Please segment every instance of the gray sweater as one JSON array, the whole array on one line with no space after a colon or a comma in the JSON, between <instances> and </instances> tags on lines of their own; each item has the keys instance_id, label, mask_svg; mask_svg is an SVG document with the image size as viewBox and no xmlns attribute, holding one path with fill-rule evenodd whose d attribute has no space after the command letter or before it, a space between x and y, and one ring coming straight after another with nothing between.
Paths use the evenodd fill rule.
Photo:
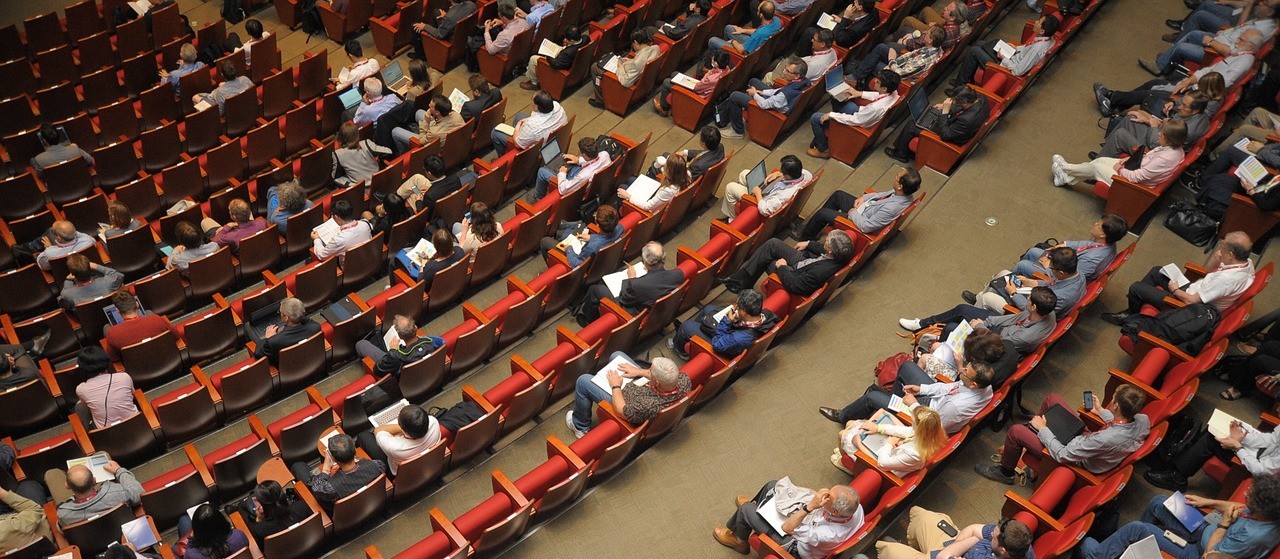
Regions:
<instances>
[{"instance_id":1,"label":"gray sweater","mask_svg":"<svg viewBox=\"0 0 1280 559\"><path fill-rule=\"evenodd\" d=\"M128 469L122 467L116 471L116 480L103 482L94 496L86 501L78 502L73 498L59 504L57 510L59 524L65 527L107 512L121 503L126 503L130 506L137 506L140 502L140 497L144 489Z\"/></svg>"},{"instance_id":2,"label":"gray sweater","mask_svg":"<svg viewBox=\"0 0 1280 559\"><path fill-rule=\"evenodd\" d=\"M78 285L70 275L64 282L59 298L64 308L71 310L78 304L111 294L119 290L123 284L124 276L114 269L99 265L95 276L87 283Z\"/></svg>"},{"instance_id":3,"label":"gray sweater","mask_svg":"<svg viewBox=\"0 0 1280 559\"><path fill-rule=\"evenodd\" d=\"M986 327L1014 345L1018 353L1024 355L1031 353L1049 336L1056 326L1056 319L1052 314L1039 321L1030 322L1030 311L1023 311L1016 314L1006 314L990 318L983 321Z\"/></svg>"}]
</instances>

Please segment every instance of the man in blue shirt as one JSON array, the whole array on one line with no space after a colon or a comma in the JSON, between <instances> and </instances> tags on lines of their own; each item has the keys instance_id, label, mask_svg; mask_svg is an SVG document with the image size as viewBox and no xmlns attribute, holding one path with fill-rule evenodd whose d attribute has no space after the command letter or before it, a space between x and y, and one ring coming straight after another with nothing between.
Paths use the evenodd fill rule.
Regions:
<instances>
[{"instance_id":1,"label":"man in blue shirt","mask_svg":"<svg viewBox=\"0 0 1280 559\"><path fill-rule=\"evenodd\" d=\"M539 0L532 3L529 11L525 16L525 21L536 29L543 18L555 11L556 7L546 0ZM522 13L522 10L517 11Z\"/></svg>"},{"instance_id":2,"label":"man in blue shirt","mask_svg":"<svg viewBox=\"0 0 1280 559\"><path fill-rule=\"evenodd\" d=\"M787 83L781 87L775 87L755 78L750 79L746 92L734 92L716 108L716 125L722 128L729 127L722 132L724 138L742 138L745 130L743 113L753 99L761 109L776 110L784 114L788 113L794 106L800 96L811 82L806 78L807 64L802 60L795 60L787 65L779 78Z\"/></svg>"},{"instance_id":3,"label":"man in blue shirt","mask_svg":"<svg viewBox=\"0 0 1280 559\"><path fill-rule=\"evenodd\" d=\"M770 310L763 308L764 295L753 289L746 289L739 293L736 304L727 307L719 304L708 304L695 316L683 322L669 340L667 346L685 361L690 360L685 347L695 336L709 341L712 349L721 355L732 358L750 347L756 340L774 327L778 322L777 316ZM724 316L716 322L715 317L722 312Z\"/></svg>"},{"instance_id":4,"label":"man in blue shirt","mask_svg":"<svg viewBox=\"0 0 1280 559\"><path fill-rule=\"evenodd\" d=\"M1130 522L1101 542L1086 537L1081 543L1080 552L1083 559L1116 559L1133 543L1154 535L1161 552L1177 559L1198 559L1208 552L1215 551L1239 559L1263 559L1280 543L1280 530L1275 521L1280 512L1280 475L1254 476L1251 486L1245 495L1245 503L1217 500L1191 495L1185 496L1186 506L1213 509L1195 530L1190 530L1164 505L1168 497L1158 495L1149 502L1140 521ZM1164 535L1168 531L1185 540L1187 545L1178 545Z\"/></svg>"},{"instance_id":5,"label":"man in blue shirt","mask_svg":"<svg viewBox=\"0 0 1280 559\"><path fill-rule=\"evenodd\" d=\"M744 55L749 54L760 48L766 41L781 30L781 21L775 15L775 6L773 2L766 0L759 5L757 13L762 25L757 28L745 28L733 25L726 25L724 37L712 37L709 41L709 47L713 50L725 50Z\"/></svg>"},{"instance_id":6,"label":"man in blue shirt","mask_svg":"<svg viewBox=\"0 0 1280 559\"><path fill-rule=\"evenodd\" d=\"M911 507L906 539L911 545L896 542L880 541L875 544L879 559L1035 559L1032 532L1028 526L1017 520L1003 519L995 524L973 524L962 529L954 536L950 536L939 527L943 522L955 526L949 516L917 507Z\"/></svg>"}]
</instances>

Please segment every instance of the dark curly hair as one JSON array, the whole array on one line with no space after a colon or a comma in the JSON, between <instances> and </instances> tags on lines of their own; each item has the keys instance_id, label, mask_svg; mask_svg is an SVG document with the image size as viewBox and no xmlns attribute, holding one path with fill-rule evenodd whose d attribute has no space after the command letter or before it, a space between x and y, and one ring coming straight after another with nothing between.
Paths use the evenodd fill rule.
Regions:
<instances>
[{"instance_id":1,"label":"dark curly hair","mask_svg":"<svg viewBox=\"0 0 1280 559\"><path fill-rule=\"evenodd\" d=\"M1270 474L1271 475L1254 476L1252 484L1245 496L1245 503L1252 514L1270 521L1280 520L1280 475Z\"/></svg>"}]
</instances>

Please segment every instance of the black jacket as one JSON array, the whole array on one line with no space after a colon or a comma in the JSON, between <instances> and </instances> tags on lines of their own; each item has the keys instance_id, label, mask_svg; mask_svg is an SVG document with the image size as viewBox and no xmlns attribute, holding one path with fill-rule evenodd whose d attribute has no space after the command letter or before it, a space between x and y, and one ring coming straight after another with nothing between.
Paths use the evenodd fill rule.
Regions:
<instances>
[{"instance_id":1,"label":"black jacket","mask_svg":"<svg viewBox=\"0 0 1280 559\"><path fill-rule=\"evenodd\" d=\"M498 88L492 89L484 96L473 99L464 103L460 113L464 120L470 120L479 116L483 110L493 106L502 100L502 93Z\"/></svg>"},{"instance_id":2,"label":"black jacket","mask_svg":"<svg viewBox=\"0 0 1280 559\"><path fill-rule=\"evenodd\" d=\"M677 41L684 37L694 30L699 24L706 20L706 16L700 13L696 13L670 24L671 27L664 26L659 30L670 39Z\"/></svg>"},{"instance_id":3,"label":"black jacket","mask_svg":"<svg viewBox=\"0 0 1280 559\"><path fill-rule=\"evenodd\" d=\"M550 67L556 70L569 70L575 61L581 48L586 41L582 40L564 47L556 57L547 59Z\"/></svg>"},{"instance_id":4,"label":"black jacket","mask_svg":"<svg viewBox=\"0 0 1280 559\"><path fill-rule=\"evenodd\" d=\"M662 269L664 270L651 271L640 277L623 281L620 294L616 302L630 310L652 306L657 300L680 286L684 281L684 272L679 269Z\"/></svg>"},{"instance_id":5,"label":"black jacket","mask_svg":"<svg viewBox=\"0 0 1280 559\"><path fill-rule=\"evenodd\" d=\"M777 268L776 272L785 290L792 295L808 296L825 284L844 265L830 258L825 258L810 263L801 268L794 267L800 262L788 262L788 265ZM801 260L817 257L821 255L822 245L818 243L810 243L803 253Z\"/></svg>"},{"instance_id":6,"label":"black jacket","mask_svg":"<svg viewBox=\"0 0 1280 559\"><path fill-rule=\"evenodd\" d=\"M406 364L421 360L433 352L444 344L444 339L437 337L426 337L416 339L413 343L405 346L388 350L375 365L374 374L379 377L389 375L398 378L402 368Z\"/></svg>"},{"instance_id":7,"label":"black jacket","mask_svg":"<svg viewBox=\"0 0 1280 559\"><path fill-rule=\"evenodd\" d=\"M725 156L724 148L723 144L717 146L714 150L704 150L700 151L692 150L689 152L690 158L688 168L692 178L696 179L704 174L714 165L724 160Z\"/></svg>"},{"instance_id":8,"label":"black jacket","mask_svg":"<svg viewBox=\"0 0 1280 559\"><path fill-rule=\"evenodd\" d=\"M297 344L320 332L321 328L319 324L308 318L298 325L286 327L279 331L275 335L268 338L264 338L262 342L256 349L253 357L267 357L273 364L277 362L281 350Z\"/></svg>"},{"instance_id":9,"label":"black jacket","mask_svg":"<svg viewBox=\"0 0 1280 559\"><path fill-rule=\"evenodd\" d=\"M989 115L990 107L985 97L979 94L978 100L968 108L950 113L939 130L939 137L944 141L954 144L965 144L975 136Z\"/></svg>"},{"instance_id":10,"label":"black jacket","mask_svg":"<svg viewBox=\"0 0 1280 559\"><path fill-rule=\"evenodd\" d=\"M836 45L845 48L851 47L864 38L879 22L879 14L878 10L873 10L864 17L854 20L841 19L833 29Z\"/></svg>"},{"instance_id":11,"label":"black jacket","mask_svg":"<svg viewBox=\"0 0 1280 559\"><path fill-rule=\"evenodd\" d=\"M459 190L462 186L461 181L456 172L432 183L430 187L423 194L422 203L429 212L433 212L435 204L440 200Z\"/></svg>"}]
</instances>

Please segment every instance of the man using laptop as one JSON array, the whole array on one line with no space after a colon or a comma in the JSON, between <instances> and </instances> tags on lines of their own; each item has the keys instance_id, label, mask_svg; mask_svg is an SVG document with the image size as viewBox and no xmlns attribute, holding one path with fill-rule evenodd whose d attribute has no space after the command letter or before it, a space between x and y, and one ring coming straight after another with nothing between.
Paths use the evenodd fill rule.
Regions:
<instances>
[{"instance_id":1,"label":"man using laptop","mask_svg":"<svg viewBox=\"0 0 1280 559\"><path fill-rule=\"evenodd\" d=\"M363 81L364 93L353 116L353 121L358 127L374 122L381 116L401 102L400 98L396 94L383 91L383 82L373 76Z\"/></svg>"},{"instance_id":2,"label":"man using laptop","mask_svg":"<svg viewBox=\"0 0 1280 559\"><path fill-rule=\"evenodd\" d=\"M1063 433L1055 434L1048 423L1049 410L1056 406L1075 417L1077 407L1055 393L1045 397L1039 415L1032 417L1029 424L1015 425L1008 431L998 464L977 464L974 468L979 475L1006 484L1013 484L1019 459L1026 461L1028 474L1034 480L1034 471L1042 459L1041 451L1047 451L1051 460L1057 463L1081 467L1095 474L1107 472L1120 465L1124 459L1139 448L1149 434L1151 425L1148 417L1140 412L1147 401L1145 395L1135 386L1124 384L1115 389L1110 406L1103 408L1096 397L1090 411L1104 422L1103 427L1096 431L1085 431L1062 442ZM1073 427L1054 425L1059 429L1069 429ZM1075 428L1081 428L1082 424L1076 423Z\"/></svg>"},{"instance_id":3,"label":"man using laptop","mask_svg":"<svg viewBox=\"0 0 1280 559\"><path fill-rule=\"evenodd\" d=\"M786 155L781 160L780 170L764 175L763 161L753 170L740 172L739 181L727 184L721 208L725 216L732 218L736 216L736 206L740 199L749 192L754 196L760 213L764 216L771 216L784 208L794 195L812 180L812 173L804 168L800 159L793 155Z\"/></svg>"},{"instance_id":4,"label":"man using laptop","mask_svg":"<svg viewBox=\"0 0 1280 559\"><path fill-rule=\"evenodd\" d=\"M112 360L117 362L120 358L120 350L124 348L160 334L167 330L173 332L176 338L177 333L167 318L156 314L140 314L138 302L134 295L123 288L112 296L112 303L123 320L117 325L108 324L104 326L104 337L106 349Z\"/></svg>"},{"instance_id":5,"label":"man using laptop","mask_svg":"<svg viewBox=\"0 0 1280 559\"><path fill-rule=\"evenodd\" d=\"M412 318L401 315L395 315L391 327L396 332L396 336L391 338L395 347L387 347L384 340L373 341L366 339L359 340L355 347L359 357L372 359L375 364L374 375L380 377L389 375L398 378L403 366L420 360L444 345L444 339L437 337L425 337L419 338L417 326Z\"/></svg>"},{"instance_id":6,"label":"man using laptop","mask_svg":"<svg viewBox=\"0 0 1280 559\"><path fill-rule=\"evenodd\" d=\"M888 110L898 102L900 96L897 90L901 80L896 73L888 69L881 70L871 82L873 91L860 91L853 89L843 77L843 71L837 67L829 71L826 86L833 99L833 105L837 110L827 113L815 112L809 121L815 136L806 152L809 156L821 159L830 159L829 143L825 127L832 120L850 126L872 129L882 119ZM857 103L854 99L866 101L865 105Z\"/></svg>"},{"instance_id":7,"label":"man using laptop","mask_svg":"<svg viewBox=\"0 0 1280 559\"><path fill-rule=\"evenodd\" d=\"M546 167L539 169L534 187L526 198L531 203L535 203L548 194L549 183L552 177L557 178L557 189L562 197L571 194L579 188L589 183L596 173L608 167L613 161L608 151L600 149L596 137L586 136L579 140L580 155L562 155L564 162L554 174Z\"/></svg>"},{"instance_id":8,"label":"man using laptop","mask_svg":"<svg viewBox=\"0 0 1280 559\"><path fill-rule=\"evenodd\" d=\"M410 404L400 409L395 422L380 425L371 430L360 433L356 438L358 444L374 461L382 461L387 465L392 479L396 476L399 465L420 455L440 442L442 436L438 420L419 406Z\"/></svg>"}]
</instances>

